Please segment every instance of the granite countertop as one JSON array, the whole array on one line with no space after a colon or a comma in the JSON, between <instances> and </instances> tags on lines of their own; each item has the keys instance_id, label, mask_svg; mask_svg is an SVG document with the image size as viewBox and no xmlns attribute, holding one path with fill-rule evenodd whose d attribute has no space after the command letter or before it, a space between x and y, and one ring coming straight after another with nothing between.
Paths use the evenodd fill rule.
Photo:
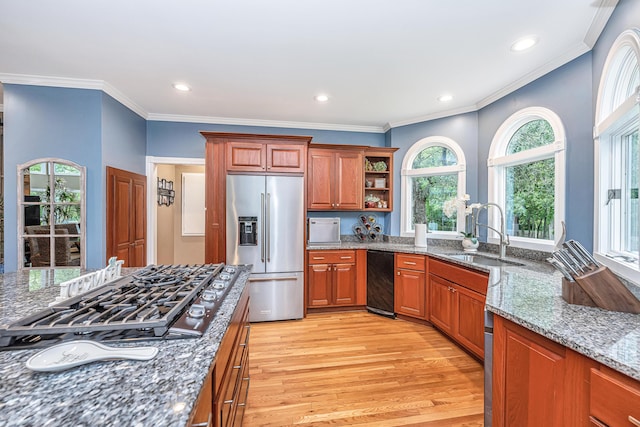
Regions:
<instances>
[{"instance_id":1,"label":"granite countertop","mask_svg":"<svg viewBox=\"0 0 640 427\"><path fill-rule=\"evenodd\" d=\"M92 363L57 373L33 372L25 367L25 361L40 350L0 351L0 426L83 426L112 425L138 427L155 426L184 426L187 422L242 292L249 276L249 270L243 267L240 275L228 294L204 336L200 338L164 340L129 343L109 343L113 346L132 347L151 345L159 348L158 356L149 361L118 360ZM79 269L52 269L0 275L0 324L4 325L44 308L59 295L59 283L82 274Z\"/></svg>"},{"instance_id":2,"label":"granite countertop","mask_svg":"<svg viewBox=\"0 0 640 427\"><path fill-rule=\"evenodd\" d=\"M486 304L487 310L533 331L629 376L640 381L640 314L634 314L610 311L598 308L567 304L562 297L562 275L547 263L521 258L509 257L505 259L524 264L520 266L488 267L451 258L451 254L461 254L460 246L431 246L420 248L410 244L382 242L343 242L339 244L306 246L310 250L347 249L361 249L423 254L490 273ZM636 296L640 299L640 287L627 285ZM478 252L496 258L497 254Z\"/></svg>"}]
</instances>

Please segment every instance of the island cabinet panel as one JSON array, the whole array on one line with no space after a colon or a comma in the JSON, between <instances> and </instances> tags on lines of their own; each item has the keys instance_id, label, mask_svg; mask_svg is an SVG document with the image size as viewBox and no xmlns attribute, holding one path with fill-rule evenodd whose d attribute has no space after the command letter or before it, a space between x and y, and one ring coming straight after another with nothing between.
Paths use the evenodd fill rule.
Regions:
<instances>
[{"instance_id":1,"label":"island cabinet panel","mask_svg":"<svg viewBox=\"0 0 640 427\"><path fill-rule=\"evenodd\" d=\"M246 286L231 320L230 324L222 340L214 362L213 377L213 426L222 427L241 424L247 397L249 378L248 362L249 358L249 348L250 326L248 319L249 309L249 287Z\"/></svg>"},{"instance_id":2,"label":"island cabinet panel","mask_svg":"<svg viewBox=\"0 0 640 427\"><path fill-rule=\"evenodd\" d=\"M425 256L421 255L416 255L397 253L395 255L394 306L394 310L396 313L424 320L428 320L427 288L425 271L426 267Z\"/></svg>"},{"instance_id":3,"label":"island cabinet panel","mask_svg":"<svg viewBox=\"0 0 640 427\"><path fill-rule=\"evenodd\" d=\"M357 304L358 288L356 254L356 250L335 250L331 251L308 251L307 308L345 306L352 306Z\"/></svg>"},{"instance_id":4,"label":"island cabinet panel","mask_svg":"<svg viewBox=\"0 0 640 427\"><path fill-rule=\"evenodd\" d=\"M308 201L307 206L309 210L361 210L363 206L363 150L319 148L309 148L308 153L308 172L307 193Z\"/></svg>"},{"instance_id":5,"label":"island cabinet panel","mask_svg":"<svg viewBox=\"0 0 640 427\"><path fill-rule=\"evenodd\" d=\"M598 368L599 364L592 360L521 326L500 317L496 315L494 327L493 382L492 408L493 412L493 427L512 426L548 426L567 427L593 425L624 426L633 424L617 423L605 424L594 418L589 419L589 395L591 394L592 414L594 409L593 404L595 395L602 393L605 410L623 410L617 406L619 397L588 375ZM595 413L602 414L598 408ZM638 408L638 400L634 406Z\"/></svg>"},{"instance_id":6,"label":"island cabinet panel","mask_svg":"<svg viewBox=\"0 0 640 427\"><path fill-rule=\"evenodd\" d=\"M428 263L429 273L429 319L432 324L449 336L459 344L481 359L484 359L484 309L488 279L488 275L469 270L462 267L431 258Z\"/></svg>"}]
</instances>

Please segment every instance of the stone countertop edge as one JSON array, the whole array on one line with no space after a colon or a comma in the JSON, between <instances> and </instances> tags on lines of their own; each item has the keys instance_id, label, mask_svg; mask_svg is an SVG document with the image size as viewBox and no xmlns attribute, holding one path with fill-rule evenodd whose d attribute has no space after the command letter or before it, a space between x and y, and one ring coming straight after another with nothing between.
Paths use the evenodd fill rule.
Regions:
<instances>
[{"instance_id":1,"label":"stone countertop edge","mask_svg":"<svg viewBox=\"0 0 640 427\"><path fill-rule=\"evenodd\" d=\"M509 257L505 259L525 264L521 266L489 267L451 258L450 255L464 253L449 247L429 246L425 248L407 244L376 242L343 242L339 244L307 245L307 250L365 249L428 255L445 261L490 274L486 302L486 310L513 322L640 381L640 314L617 312L591 307L569 304L562 297L562 275L547 263L520 258ZM640 298L640 287L627 285L634 294ZM478 252L479 254L497 258L497 254Z\"/></svg>"},{"instance_id":2,"label":"stone countertop edge","mask_svg":"<svg viewBox=\"0 0 640 427\"><path fill-rule=\"evenodd\" d=\"M240 297L246 285L250 271L244 267L203 337L149 341L140 341L133 343L108 343L112 346L125 347L156 346L159 350L158 355L150 361L117 360L91 363L68 370L54 373L34 372L26 368L25 361L42 349L6 351L0 351L0 426L31 426L35 425L62 426L116 425L137 427L156 426L182 426L186 425ZM2 292L2 302L6 303L9 296ZM5 288L8 280L3 277ZM0 324L7 318L0 318Z\"/></svg>"}]
</instances>

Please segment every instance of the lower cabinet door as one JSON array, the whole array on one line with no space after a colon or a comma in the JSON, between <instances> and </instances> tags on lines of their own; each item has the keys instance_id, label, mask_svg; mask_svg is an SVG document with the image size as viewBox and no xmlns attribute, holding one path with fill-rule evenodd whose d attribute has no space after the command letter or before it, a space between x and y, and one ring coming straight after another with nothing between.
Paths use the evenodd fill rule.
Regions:
<instances>
[{"instance_id":1,"label":"lower cabinet door","mask_svg":"<svg viewBox=\"0 0 640 427\"><path fill-rule=\"evenodd\" d=\"M308 271L309 275L308 282L308 307L321 307L330 305L332 297L332 277L333 269L331 264L315 264L313 265L309 265Z\"/></svg>"},{"instance_id":2,"label":"lower cabinet door","mask_svg":"<svg viewBox=\"0 0 640 427\"><path fill-rule=\"evenodd\" d=\"M429 303L430 321L441 330L449 335L453 335L453 319L454 299L453 284L439 277L433 275L429 275Z\"/></svg>"},{"instance_id":3,"label":"lower cabinet door","mask_svg":"<svg viewBox=\"0 0 640 427\"><path fill-rule=\"evenodd\" d=\"M498 317L494 330L493 415L493 426L537 426L564 427L571 424L565 424L564 414L565 400L573 398L565 392L565 374L567 370L566 355L566 348L534 333L501 321Z\"/></svg>"},{"instance_id":4,"label":"lower cabinet door","mask_svg":"<svg viewBox=\"0 0 640 427\"><path fill-rule=\"evenodd\" d=\"M472 291L468 290L463 287L455 286L457 301L457 310L455 310L455 322L457 326L454 338L462 345L474 353L481 358L484 358L484 311L485 297Z\"/></svg>"},{"instance_id":5,"label":"lower cabinet door","mask_svg":"<svg viewBox=\"0 0 640 427\"><path fill-rule=\"evenodd\" d=\"M334 299L333 303L336 305L355 305L356 301L356 271L355 264L334 264L334 277L335 285Z\"/></svg>"},{"instance_id":6,"label":"lower cabinet door","mask_svg":"<svg viewBox=\"0 0 640 427\"><path fill-rule=\"evenodd\" d=\"M423 319L426 317L426 292L425 273L411 270L398 269L396 273L394 284L394 306L396 313Z\"/></svg>"}]
</instances>

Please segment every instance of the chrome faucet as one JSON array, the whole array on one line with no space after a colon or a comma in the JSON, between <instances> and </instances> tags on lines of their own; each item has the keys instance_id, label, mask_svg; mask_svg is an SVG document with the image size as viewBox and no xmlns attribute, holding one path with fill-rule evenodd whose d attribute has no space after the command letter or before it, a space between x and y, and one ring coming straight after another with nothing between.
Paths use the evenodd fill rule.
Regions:
<instances>
[{"instance_id":1,"label":"chrome faucet","mask_svg":"<svg viewBox=\"0 0 640 427\"><path fill-rule=\"evenodd\" d=\"M480 206L479 208L474 211L473 216L473 229L476 237L478 234L478 227L483 226L499 234L500 238L500 258L504 258L506 255L506 246L510 244L509 237L506 233L505 228L505 218L504 213L502 209L499 205L495 203L490 202ZM487 209L491 206L496 207L500 213L500 231L491 226L487 224L478 223L477 220L480 210Z\"/></svg>"}]
</instances>

